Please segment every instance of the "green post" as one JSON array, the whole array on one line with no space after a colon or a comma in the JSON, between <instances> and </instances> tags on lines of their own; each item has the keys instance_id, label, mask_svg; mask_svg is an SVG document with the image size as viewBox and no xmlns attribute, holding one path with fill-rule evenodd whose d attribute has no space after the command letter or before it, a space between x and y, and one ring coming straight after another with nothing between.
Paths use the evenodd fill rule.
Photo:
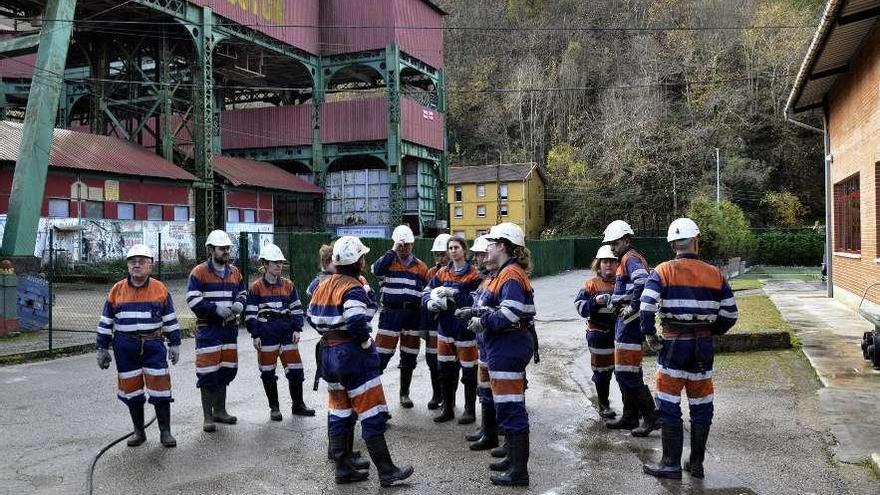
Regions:
<instances>
[{"instance_id":1,"label":"green post","mask_svg":"<svg viewBox=\"0 0 880 495\"><path fill-rule=\"evenodd\" d=\"M239 267L243 276L246 280L246 284L250 284L250 272L249 245L248 233L242 231L239 235Z\"/></svg>"},{"instance_id":2,"label":"green post","mask_svg":"<svg viewBox=\"0 0 880 495\"><path fill-rule=\"evenodd\" d=\"M73 23L76 0L48 0L41 32L35 68L28 99L21 141L8 206L8 215L0 254L14 256L33 256L48 167L49 156L63 81L63 76Z\"/></svg>"},{"instance_id":3,"label":"green post","mask_svg":"<svg viewBox=\"0 0 880 495\"><path fill-rule=\"evenodd\" d=\"M391 185L390 212L390 227L392 228L401 223L405 207L403 198L402 183L401 178L406 174L403 169L401 149L402 145L401 139L400 76L400 50L398 46L392 43L385 48L388 113L388 135L386 147L387 157L387 163Z\"/></svg>"},{"instance_id":4,"label":"green post","mask_svg":"<svg viewBox=\"0 0 880 495\"><path fill-rule=\"evenodd\" d=\"M48 340L50 353L52 352L53 344L53 318L55 297L54 290L54 273L55 269L54 248L54 227L49 226L49 267L47 276L49 289L48 328Z\"/></svg>"},{"instance_id":5,"label":"green post","mask_svg":"<svg viewBox=\"0 0 880 495\"><path fill-rule=\"evenodd\" d=\"M162 248L162 233L158 231L157 236L157 262L158 278L160 281L164 281L163 276L163 271Z\"/></svg>"},{"instance_id":6,"label":"green post","mask_svg":"<svg viewBox=\"0 0 880 495\"><path fill-rule=\"evenodd\" d=\"M195 188L195 219L197 235L205 236L216 227L213 169L213 155L215 127L212 54L215 43L211 9L203 6L201 23L194 30L196 63L193 68L195 84L193 95L195 132L194 139L194 157L196 173L199 179Z\"/></svg>"}]
</instances>

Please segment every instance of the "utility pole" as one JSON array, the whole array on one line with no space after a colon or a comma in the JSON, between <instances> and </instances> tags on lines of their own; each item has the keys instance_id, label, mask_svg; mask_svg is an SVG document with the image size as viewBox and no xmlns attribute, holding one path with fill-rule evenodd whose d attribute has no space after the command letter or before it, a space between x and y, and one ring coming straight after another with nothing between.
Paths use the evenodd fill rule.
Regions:
<instances>
[{"instance_id":1,"label":"utility pole","mask_svg":"<svg viewBox=\"0 0 880 495\"><path fill-rule=\"evenodd\" d=\"M720 149L716 147L715 149L716 155L716 206L720 206Z\"/></svg>"},{"instance_id":2,"label":"utility pole","mask_svg":"<svg viewBox=\"0 0 880 495\"><path fill-rule=\"evenodd\" d=\"M498 164L496 168L496 195L497 199L496 203L496 224L501 224L502 220L501 210L502 202L500 191L500 169L502 162L502 158L499 153L499 160Z\"/></svg>"},{"instance_id":3,"label":"utility pole","mask_svg":"<svg viewBox=\"0 0 880 495\"><path fill-rule=\"evenodd\" d=\"M673 212L676 217L678 216L677 190L676 185L676 175L674 167L672 173L672 181L673 203Z\"/></svg>"}]
</instances>

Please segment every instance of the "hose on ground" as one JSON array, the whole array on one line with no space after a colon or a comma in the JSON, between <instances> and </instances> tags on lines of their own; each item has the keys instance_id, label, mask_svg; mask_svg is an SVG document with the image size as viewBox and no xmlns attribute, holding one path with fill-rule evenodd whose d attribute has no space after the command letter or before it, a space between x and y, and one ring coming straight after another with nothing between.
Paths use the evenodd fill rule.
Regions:
<instances>
[{"instance_id":1,"label":"hose on ground","mask_svg":"<svg viewBox=\"0 0 880 495\"><path fill-rule=\"evenodd\" d=\"M100 449L93 458L88 471L86 486L86 493L89 495L94 495L94 487L93 480L95 468L98 461L104 453L117 444L127 439L132 436L134 432L130 432L114 440ZM143 426L145 430L157 420L155 416Z\"/></svg>"}]
</instances>

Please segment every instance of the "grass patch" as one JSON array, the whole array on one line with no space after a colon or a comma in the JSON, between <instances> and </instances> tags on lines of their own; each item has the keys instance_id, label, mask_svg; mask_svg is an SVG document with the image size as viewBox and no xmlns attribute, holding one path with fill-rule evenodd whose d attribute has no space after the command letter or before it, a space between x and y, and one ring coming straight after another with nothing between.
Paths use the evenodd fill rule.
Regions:
<instances>
[{"instance_id":1,"label":"grass patch","mask_svg":"<svg viewBox=\"0 0 880 495\"><path fill-rule=\"evenodd\" d=\"M756 278L745 279L741 278L734 278L736 279L729 280L729 284L734 292L739 291L746 290L759 289L763 288L764 283L760 280Z\"/></svg>"},{"instance_id":2,"label":"grass patch","mask_svg":"<svg viewBox=\"0 0 880 495\"><path fill-rule=\"evenodd\" d=\"M767 266L759 265L750 268L748 272L741 275L735 280L766 279L779 279L794 280L815 281L821 279L821 271L820 267L798 267L776 266Z\"/></svg>"},{"instance_id":3,"label":"grass patch","mask_svg":"<svg viewBox=\"0 0 880 495\"><path fill-rule=\"evenodd\" d=\"M792 329L782 316L776 307L768 297L764 295L752 295L737 298L737 304L739 312L739 317L736 324L730 332L737 333L744 333L763 332L777 330L791 333Z\"/></svg>"}]
</instances>

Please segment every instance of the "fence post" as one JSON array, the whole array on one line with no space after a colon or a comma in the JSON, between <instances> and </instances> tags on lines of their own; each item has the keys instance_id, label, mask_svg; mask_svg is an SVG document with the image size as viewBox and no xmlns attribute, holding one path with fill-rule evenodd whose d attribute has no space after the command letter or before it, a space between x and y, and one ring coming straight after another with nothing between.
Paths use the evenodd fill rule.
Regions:
<instances>
[{"instance_id":1,"label":"fence post","mask_svg":"<svg viewBox=\"0 0 880 495\"><path fill-rule=\"evenodd\" d=\"M293 242L294 236L293 232L287 232L287 253L289 276L293 280L293 271L294 273L293 260L295 259L293 255Z\"/></svg>"},{"instance_id":2,"label":"fence post","mask_svg":"<svg viewBox=\"0 0 880 495\"><path fill-rule=\"evenodd\" d=\"M158 278L160 281L164 281L163 274L162 246L162 233L158 231L157 248L158 254L157 258L158 266Z\"/></svg>"},{"instance_id":3,"label":"fence post","mask_svg":"<svg viewBox=\"0 0 880 495\"><path fill-rule=\"evenodd\" d=\"M248 236L246 232L241 232L239 235L239 263L241 271L248 285L250 281L250 264L249 255Z\"/></svg>"},{"instance_id":4,"label":"fence post","mask_svg":"<svg viewBox=\"0 0 880 495\"><path fill-rule=\"evenodd\" d=\"M49 225L49 268L47 272L48 292L48 300L49 304L48 313L48 346L50 355L53 353L53 326L54 300L54 272L55 268L54 251L54 228Z\"/></svg>"}]
</instances>

